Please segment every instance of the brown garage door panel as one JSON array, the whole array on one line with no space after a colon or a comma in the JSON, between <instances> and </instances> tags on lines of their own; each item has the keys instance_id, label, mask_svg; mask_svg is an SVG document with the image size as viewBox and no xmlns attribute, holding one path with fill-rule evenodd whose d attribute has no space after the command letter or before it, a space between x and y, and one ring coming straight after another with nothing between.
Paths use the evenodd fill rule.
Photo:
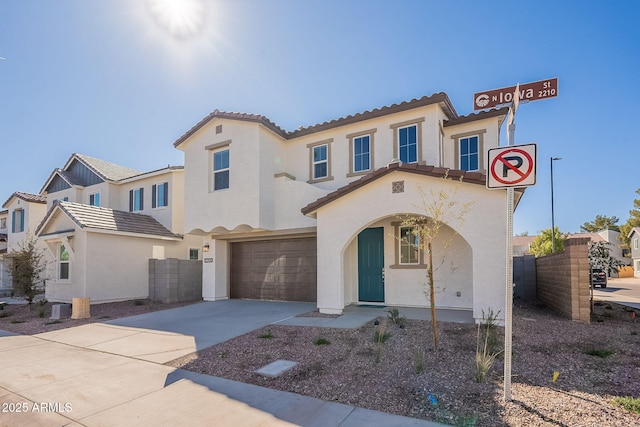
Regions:
<instances>
[{"instance_id":1,"label":"brown garage door panel","mask_svg":"<svg viewBox=\"0 0 640 427\"><path fill-rule=\"evenodd\" d=\"M317 247L315 238L289 239L231 243L231 298L263 299L269 300L306 301L316 301L317 295Z\"/></svg>"}]
</instances>

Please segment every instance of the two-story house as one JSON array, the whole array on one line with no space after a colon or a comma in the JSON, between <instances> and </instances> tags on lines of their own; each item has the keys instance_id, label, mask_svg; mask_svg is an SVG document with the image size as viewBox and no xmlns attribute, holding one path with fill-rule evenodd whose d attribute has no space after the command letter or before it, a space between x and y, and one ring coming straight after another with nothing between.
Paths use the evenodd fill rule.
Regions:
<instances>
[{"instance_id":1,"label":"two-story house","mask_svg":"<svg viewBox=\"0 0 640 427\"><path fill-rule=\"evenodd\" d=\"M75 297L89 297L93 303L142 298L148 297L149 273L148 260L170 258L186 259L199 257L202 240L183 236L183 186L184 167L169 167L145 173L80 154L73 154L63 168L54 170L40 192L46 198L48 210L35 233L46 245L50 266L47 279L46 298L57 302L68 302Z\"/></svg>"},{"instance_id":2,"label":"two-story house","mask_svg":"<svg viewBox=\"0 0 640 427\"><path fill-rule=\"evenodd\" d=\"M31 238L35 238L35 232L39 224L46 212L46 198L40 195L21 192L14 192L5 202L2 206L5 209L4 214L0 214L0 224L6 227L0 229L6 232L0 231L0 241L4 235L5 243L2 247L4 247L4 253L0 253L0 272L1 288L3 293L9 293L13 286L10 273L12 266L12 252L20 249L25 239Z\"/></svg>"},{"instance_id":3,"label":"two-story house","mask_svg":"<svg viewBox=\"0 0 640 427\"><path fill-rule=\"evenodd\" d=\"M0 210L0 295L3 295L11 291L11 282L10 277L4 258L7 253L7 249L8 231L7 227L8 217L8 210Z\"/></svg>"},{"instance_id":4,"label":"two-story house","mask_svg":"<svg viewBox=\"0 0 640 427\"><path fill-rule=\"evenodd\" d=\"M487 190L485 183L487 149L499 146L499 133L507 109L492 110L459 117L446 94L440 93L287 132L262 115L214 111L173 143L185 155L185 232L202 236L205 261L203 268L203 296L205 300L237 298L314 301L322 313L341 313L345 306L353 303L424 307L429 305L426 293L426 256L411 227L402 227L402 217L425 214L418 189L429 195L429 189L443 189L463 203L473 203L463 223L444 227L433 248L436 271L436 307L469 310L477 320L490 308L504 313L504 284L506 268L506 199L504 191ZM437 242L452 242L448 248Z\"/></svg>"},{"instance_id":5,"label":"two-story house","mask_svg":"<svg viewBox=\"0 0 640 427\"><path fill-rule=\"evenodd\" d=\"M628 235L630 243L630 247L632 263L635 277L640 277L640 227L633 227Z\"/></svg>"}]
</instances>

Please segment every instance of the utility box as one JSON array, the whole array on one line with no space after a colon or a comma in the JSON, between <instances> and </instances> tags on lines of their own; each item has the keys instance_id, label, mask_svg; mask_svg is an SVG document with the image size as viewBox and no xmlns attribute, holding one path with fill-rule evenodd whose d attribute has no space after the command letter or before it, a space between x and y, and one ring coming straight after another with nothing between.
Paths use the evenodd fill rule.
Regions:
<instances>
[{"instance_id":1,"label":"utility box","mask_svg":"<svg viewBox=\"0 0 640 427\"><path fill-rule=\"evenodd\" d=\"M52 310L51 319L55 319L57 320L63 318L67 318L71 316L71 304L56 304L52 305Z\"/></svg>"},{"instance_id":2,"label":"utility box","mask_svg":"<svg viewBox=\"0 0 640 427\"><path fill-rule=\"evenodd\" d=\"M90 298L72 298L72 312L71 319L83 319L90 318Z\"/></svg>"}]
</instances>

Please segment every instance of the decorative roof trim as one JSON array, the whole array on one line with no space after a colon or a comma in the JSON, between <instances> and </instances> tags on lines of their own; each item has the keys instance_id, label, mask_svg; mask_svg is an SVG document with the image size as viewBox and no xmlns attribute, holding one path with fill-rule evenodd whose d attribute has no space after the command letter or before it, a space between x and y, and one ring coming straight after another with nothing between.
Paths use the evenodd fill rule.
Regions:
<instances>
[{"instance_id":1,"label":"decorative roof trim","mask_svg":"<svg viewBox=\"0 0 640 427\"><path fill-rule=\"evenodd\" d=\"M301 211L304 215L309 215L326 205L392 172L403 172L435 177L441 178L447 176L453 179L460 179L465 183L470 183L486 187L486 175L478 172L469 172L465 171L425 165L414 164L403 164L399 162L390 164L364 176L324 196L302 208ZM523 192L523 189L515 189L519 192Z\"/></svg>"},{"instance_id":2,"label":"decorative roof trim","mask_svg":"<svg viewBox=\"0 0 640 427\"><path fill-rule=\"evenodd\" d=\"M174 147L178 147L194 134L206 125L213 119L218 118L251 122L262 124L283 138L288 140L326 130L388 115L433 104L440 104L446 115L452 119L459 118L447 94L443 92L439 92L432 95L370 110L306 127L302 127L293 131L286 131L264 116L255 114L226 112L215 110L199 122L174 142Z\"/></svg>"}]
</instances>

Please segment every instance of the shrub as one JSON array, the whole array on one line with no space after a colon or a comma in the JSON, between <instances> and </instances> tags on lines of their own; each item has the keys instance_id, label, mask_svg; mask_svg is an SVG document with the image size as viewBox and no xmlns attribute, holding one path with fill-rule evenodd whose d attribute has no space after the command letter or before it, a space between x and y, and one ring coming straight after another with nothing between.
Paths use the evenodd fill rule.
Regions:
<instances>
[{"instance_id":1,"label":"shrub","mask_svg":"<svg viewBox=\"0 0 640 427\"><path fill-rule=\"evenodd\" d=\"M274 335L272 333L270 329L269 329L267 333L259 335L258 334L258 338L263 339L270 339L274 338Z\"/></svg>"},{"instance_id":2,"label":"shrub","mask_svg":"<svg viewBox=\"0 0 640 427\"><path fill-rule=\"evenodd\" d=\"M388 317L392 323L397 325L404 328L404 324L406 320L406 316L400 316L400 312L399 312L398 308L392 308L388 310L387 309Z\"/></svg>"},{"instance_id":3,"label":"shrub","mask_svg":"<svg viewBox=\"0 0 640 427\"><path fill-rule=\"evenodd\" d=\"M4 318L9 317L12 313L8 311L4 312L4 310L1 314L0 312L0 318Z\"/></svg>"},{"instance_id":4,"label":"shrub","mask_svg":"<svg viewBox=\"0 0 640 427\"><path fill-rule=\"evenodd\" d=\"M586 353L585 354L602 358L606 358L610 356L615 353L613 350L603 349L597 349L593 348L584 352Z\"/></svg>"},{"instance_id":5,"label":"shrub","mask_svg":"<svg viewBox=\"0 0 640 427\"><path fill-rule=\"evenodd\" d=\"M640 398L635 398L626 396L624 397L617 397L612 400L612 403L619 405L631 412L640 414Z\"/></svg>"},{"instance_id":6,"label":"shrub","mask_svg":"<svg viewBox=\"0 0 640 427\"><path fill-rule=\"evenodd\" d=\"M320 337L314 341L314 344L318 346L323 345L330 345L331 343L328 339Z\"/></svg>"}]
</instances>

